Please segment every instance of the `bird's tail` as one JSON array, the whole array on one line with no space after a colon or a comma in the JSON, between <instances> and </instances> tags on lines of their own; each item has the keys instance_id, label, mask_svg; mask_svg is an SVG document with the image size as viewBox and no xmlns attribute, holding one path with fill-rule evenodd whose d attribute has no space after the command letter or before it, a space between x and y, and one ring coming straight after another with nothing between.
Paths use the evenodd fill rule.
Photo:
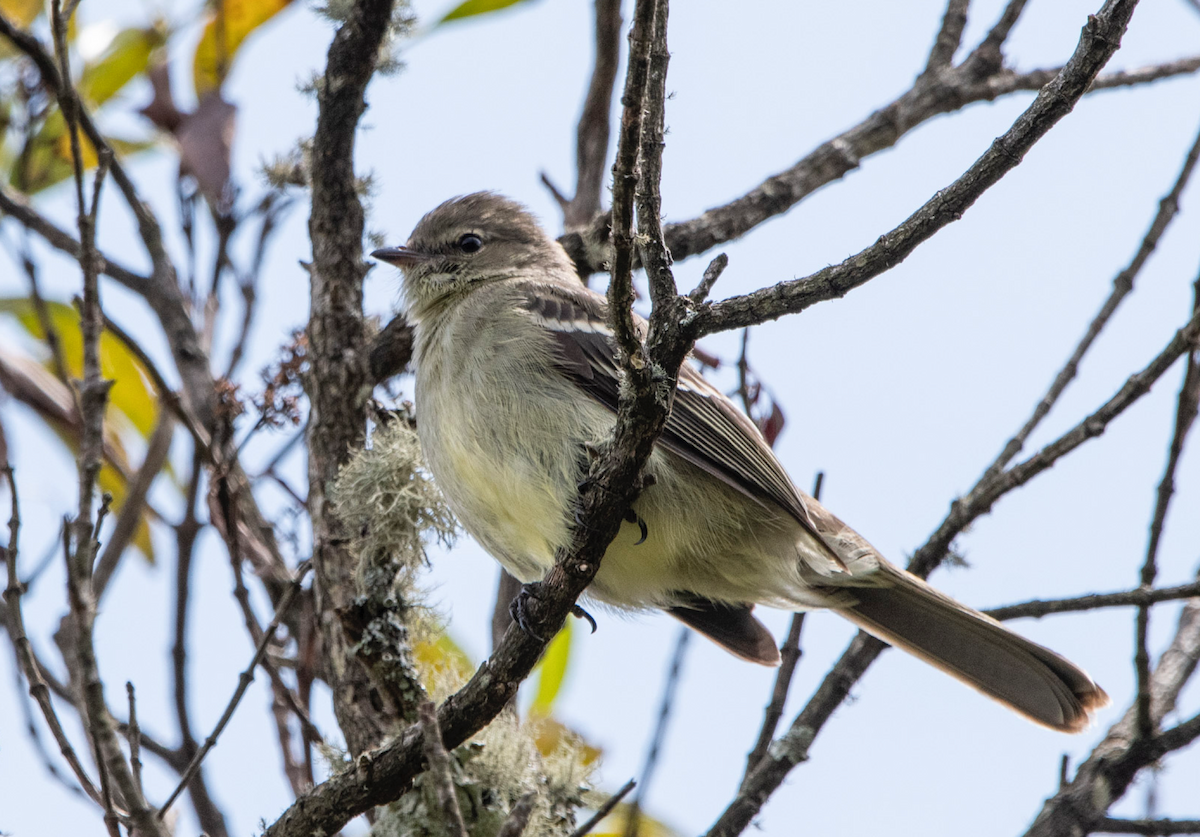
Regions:
<instances>
[{"instance_id":1,"label":"bird's tail","mask_svg":"<svg viewBox=\"0 0 1200 837\"><path fill-rule=\"evenodd\" d=\"M886 564L879 568L878 586L852 588L855 603L838 609L843 615L869 633L920 658L1036 722L1061 731L1078 732L1088 725L1092 711L1109 703L1108 695L1081 669L1055 653L1016 634L998 622L949 598L913 575Z\"/></svg>"}]
</instances>

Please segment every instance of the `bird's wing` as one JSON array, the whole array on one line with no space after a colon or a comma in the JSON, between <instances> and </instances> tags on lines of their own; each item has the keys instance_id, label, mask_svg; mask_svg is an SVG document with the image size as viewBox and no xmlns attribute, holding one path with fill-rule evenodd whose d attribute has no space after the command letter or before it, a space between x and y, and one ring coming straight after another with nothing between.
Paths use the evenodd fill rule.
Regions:
<instances>
[{"instance_id":1,"label":"bird's wing","mask_svg":"<svg viewBox=\"0 0 1200 837\"><path fill-rule=\"evenodd\" d=\"M836 550L829 546L808 511L805 499L798 493L754 423L687 362L681 368L673 407L658 444L766 507L782 508L825 545L836 563L842 564ZM585 288L565 287L557 284L539 283L528 286L520 304L536 323L552 334L556 367L596 401L616 412L620 377L612 332L607 323L605 298ZM644 334L645 321L637 318L637 324Z\"/></svg>"}]
</instances>

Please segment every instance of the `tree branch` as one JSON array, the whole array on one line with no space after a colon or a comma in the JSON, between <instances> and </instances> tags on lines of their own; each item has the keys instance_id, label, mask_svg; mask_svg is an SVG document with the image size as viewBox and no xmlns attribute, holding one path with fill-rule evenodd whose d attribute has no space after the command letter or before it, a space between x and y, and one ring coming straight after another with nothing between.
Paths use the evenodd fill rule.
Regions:
<instances>
[{"instance_id":1,"label":"tree branch","mask_svg":"<svg viewBox=\"0 0 1200 837\"><path fill-rule=\"evenodd\" d=\"M626 509L636 493L639 475L665 422L669 402L655 400L655 390L633 376L622 390L616 425L605 452L596 461L579 493L577 519L569 546L560 551L526 612L534 635L552 637L564 622L580 592L592 581L607 546L621 525ZM422 736L418 727L410 726L388 744L357 760L351 768L334 776L300 799L266 830L264 837L302 837L319 830L331 834L356 814L399 797L421 768ZM437 714L446 748L454 748L496 716L508 704L546 646L545 642L511 624L492 657L481 666L467 685L444 702ZM664 328L658 351L651 350L651 360L661 368L678 370L692 337ZM635 54L646 55L646 51L633 46L622 121L623 129L637 120L643 106ZM631 204L633 155L619 152L614 175L614 206L623 188L626 211ZM646 43L654 18L653 0L638 0L630 44ZM674 391L674 373L662 386ZM639 134L629 131L629 142L637 143Z\"/></svg>"},{"instance_id":2,"label":"tree branch","mask_svg":"<svg viewBox=\"0 0 1200 837\"><path fill-rule=\"evenodd\" d=\"M366 106L364 92L377 66L380 48L391 24L394 0L355 0L329 46L325 71L317 86L319 111L313 143L311 173L312 200L309 227L314 259L310 272L311 313L307 331L310 370L304 385L312 408L306 436L309 448L309 507L313 530L313 561L316 572L317 608L328 678L334 693L334 712L354 756L378 745L398 727L401 713L415 718L416 706L376 708L372 701L382 702L363 664L357 659L340 621L357 593L354 576L357 560L348 547L349 536L327 500L327 490L351 452L363 447L366 427L367 371L366 337L362 312L362 284L367 268L362 258L364 213L355 188L354 153L356 130Z\"/></svg>"},{"instance_id":3,"label":"tree branch","mask_svg":"<svg viewBox=\"0 0 1200 837\"><path fill-rule=\"evenodd\" d=\"M951 66L953 57L961 44L963 34L967 21L969 0L949 0L943 16L942 23L928 58L925 73L929 74Z\"/></svg>"},{"instance_id":4,"label":"tree branch","mask_svg":"<svg viewBox=\"0 0 1200 837\"><path fill-rule=\"evenodd\" d=\"M681 261L743 236L759 225L786 212L815 191L857 169L865 158L895 146L904 135L937 116L957 111L973 103L991 101L1019 91L1039 91L1067 69L1060 67L1021 72L997 68L995 74L982 79L971 76L963 67L946 69L934 79L918 77L913 87L854 126L817 147L786 170L773 175L743 195L690 220L666 225L666 243L675 261ZM609 252L608 217L602 213L587 226L564 234L559 240L573 259L580 274L585 276L602 271ZM1098 76L1086 87L1086 93L1139 85L1200 70L1200 56L1195 56L1128 71L1116 71Z\"/></svg>"},{"instance_id":5,"label":"tree branch","mask_svg":"<svg viewBox=\"0 0 1200 837\"><path fill-rule=\"evenodd\" d=\"M1031 147L1074 107L1100 69L1117 49L1136 0L1112 0L1085 24L1077 49L1062 71L1040 91L1032 104L1000 138L955 182L941 191L895 229L881 236L875 244L840 263L803 278L702 307L698 313L700 335L752 325L802 310L818 302L840 297L899 263L937 231L956 220L988 189L1019 163Z\"/></svg>"},{"instance_id":6,"label":"tree branch","mask_svg":"<svg viewBox=\"0 0 1200 837\"><path fill-rule=\"evenodd\" d=\"M926 577L944 558L953 539L977 518L988 512L1000 497L1052 466L1057 460L1092 437L1102 434L1109 423L1139 399L1164 372L1200 338L1200 314L1179 331L1150 365L1128 379L1123 387L1099 409L1033 456L993 480L982 481L963 498L954 502L946 519L914 555L907 568L919 576ZM794 766L806 758L808 746L874 660L888 646L861 631L824 679L814 695L792 723L790 729L747 778L737 796L710 830L709 837L729 837L741 833Z\"/></svg>"},{"instance_id":7,"label":"tree branch","mask_svg":"<svg viewBox=\"0 0 1200 837\"><path fill-rule=\"evenodd\" d=\"M593 71L577 129L577 149L576 153L577 175L574 197L564 206L564 226L569 229L588 223L601 209L601 198L604 181L610 131L609 117L616 76L619 63L621 18L619 0L595 0L595 55Z\"/></svg>"}]
</instances>

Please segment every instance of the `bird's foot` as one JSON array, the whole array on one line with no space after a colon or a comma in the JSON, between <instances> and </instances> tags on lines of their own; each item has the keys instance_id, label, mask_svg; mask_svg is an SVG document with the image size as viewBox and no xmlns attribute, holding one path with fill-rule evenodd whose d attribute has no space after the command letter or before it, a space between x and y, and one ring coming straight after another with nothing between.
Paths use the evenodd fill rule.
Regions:
<instances>
[{"instance_id":1,"label":"bird's foot","mask_svg":"<svg viewBox=\"0 0 1200 837\"><path fill-rule=\"evenodd\" d=\"M541 599L542 582L531 582L523 584L517 595L510 604L509 612L512 619L522 631L532 638L542 642L549 642L534 629L534 618L530 610L530 600ZM585 610L577 604L571 607L571 615L584 620L589 624L593 634L597 629L597 624L593 617Z\"/></svg>"},{"instance_id":2,"label":"bird's foot","mask_svg":"<svg viewBox=\"0 0 1200 837\"><path fill-rule=\"evenodd\" d=\"M542 586L542 582L531 582L522 584L520 591L510 604L509 612L512 619L522 631L532 638L542 642L547 642L533 627L533 619L529 609L531 599L535 600L541 598L540 593Z\"/></svg>"}]
</instances>

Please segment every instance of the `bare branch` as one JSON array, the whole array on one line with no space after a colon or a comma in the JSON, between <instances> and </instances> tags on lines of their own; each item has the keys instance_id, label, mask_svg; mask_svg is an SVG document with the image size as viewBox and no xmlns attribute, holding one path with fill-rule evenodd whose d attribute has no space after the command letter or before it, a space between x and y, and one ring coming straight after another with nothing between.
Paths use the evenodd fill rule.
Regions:
<instances>
[{"instance_id":1,"label":"bare branch","mask_svg":"<svg viewBox=\"0 0 1200 837\"><path fill-rule=\"evenodd\" d=\"M706 211L697 218L665 226L666 245L677 262L743 236L762 223L784 213L818 189L858 168L865 158L895 146L904 135L937 116L960 110L973 103L991 101L1018 91L1039 91L1065 71L1063 66L1020 73L1003 69L983 79L974 78L962 66L941 72L934 83L919 80L913 87L857 124L814 149L788 169L771 176L745 194L728 203ZM569 231L559 239L575 262L578 271L584 276L601 271L608 252L608 219L601 215L585 228ZM1100 75L1087 87L1087 93L1145 84L1175 76L1192 74L1200 70L1200 56L1195 56L1128 71L1116 71Z\"/></svg>"},{"instance_id":2,"label":"bare branch","mask_svg":"<svg viewBox=\"0 0 1200 837\"><path fill-rule=\"evenodd\" d=\"M182 774L180 781L159 810L155 819L161 821L174 802L187 786L198 770L205 756L215 745L219 736L229 721L253 679L254 670L261 662L282 621L284 615L298 591L310 567L309 563L305 562L297 569L295 578L283 597L273 619L267 627L250 663L239 676L238 686L212 732L206 739Z\"/></svg>"},{"instance_id":3,"label":"bare branch","mask_svg":"<svg viewBox=\"0 0 1200 837\"><path fill-rule=\"evenodd\" d=\"M123 506L118 514L115 526L97 563L93 579L94 595L100 600L125 550L135 535L145 509L149 488L165 464L169 452L174 429L174 418L161 404L158 421L152 434L141 465L133 480L129 482Z\"/></svg>"},{"instance_id":4,"label":"bare branch","mask_svg":"<svg viewBox=\"0 0 1200 837\"><path fill-rule=\"evenodd\" d=\"M943 16L942 24L928 58L925 73L932 73L951 65L955 53L961 44L963 34L967 21L969 0L949 0Z\"/></svg>"},{"instance_id":5,"label":"bare branch","mask_svg":"<svg viewBox=\"0 0 1200 837\"><path fill-rule=\"evenodd\" d=\"M1110 422L1148 391L1150 386L1181 356L1192 349L1200 337L1200 315L1195 316L1148 366L1128 379L1123 387L1099 409L1033 456L991 481L981 482L964 497L952 504L951 513L912 558L907 569L925 578L944 558L952 540L1007 492L1021 486L1087 440L1102 433ZM747 778L736 799L726 809L710 831L708 837L731 837L741 832L795 765L807 757L807 747L873 661L888 646L861 631L824 679L814 695L793 722L790 729Z\"/></svg>"},{"instance_id":6,"label":"bare branch","mask_svg":"<svg viewBox=\"0 0 1200 837\"><path fill-rule=\"evenodd\" d=\"M692 301L697 304L703 303L711 292L713 287L728 264L728 256L722 252L713 259L705 270L700 283L689 295Z\"/></svg>"},{"instance_id":7,"label":"bare branch","mask_svg":"<svg viewBox=\"0 0 1200 837\"><path fill-rule=\"evenodd\" d=\"M621 19L619 0L594 0L595 12L595 53L593 71L577 129L577 148L576 155L577 175L575 195L564 207L564 225L567 229L587 224L600 210L610 132L609 116L619 60Z\"/></svg>"},{"instance_id":8,"label":"bare branch","mask_svg":"<svg viewBox=\"0 0 1200 837\"><path fill-rule=\"evenodd\" d=\"M467 832L458 803L451 765L451 759L443 743L434 705L427 700L418 705L418 716L423 738L424 755L428 766L427 774L433 786L442 821L448 837L466 837Z\"/></svg>"},{"instance_id":9,"label":"bare branch","mask_svg":"<svg viewBox=\"0 0 1200 837\"><path fill-rule=\"evenodd\" d=\"M1192 56L1175 60L1128 70L1117 70L1099 75L1088 89L1088 93L1149 84L1157 81L1182 75L1191 75L1200 69L1200 56ZM987 81L987 92L981 92L982 100L990 101L1000 96L1020 91L1037 91L1053 78L1062 68L1048 68L1022 72L1002 71Z\"/></svg>"},{"instance_id":10,"label":"bare branch","mask_svg":"<svg viewBox=\"0 0 1200 837\"><path fill-rule=\"evenodd\" d=\"M130 755L129 757L134 781L140 792L144 793L142 778L142 763L140 758L141 734L137 719L135 690L131 681L126 681L126 688L128 703L128 721L126 735L129 746Z\"/></svg>"},{"instance_id":11,"label":"bare branch","mask_svg":"<svg viewBox=\"0 0 1200 837\"><path fill-rule=\"evenodd\" d=\"M1040 91L1032 104L1000 138L955 182L938 193L899 226L879 238L878 242L840 263L804 278L705 306L698 313L700 335L752 325L790 313L796 313L820 301L837 298L899 263L934 233L961 217L977 198L1020 162L1028 150L1071 110L1118 46L1133 7L1133 0L1112 0L1086 23L1077 49L1060 74Z\"/></svg>"},{"instance_id":12,"label":"bare branch","mask_svg":"<svg viewBox=\"0 0 1200 837\"><path fill-rule=\"evenodd\" d=\"M993 26L984 39L973 51L964 63L964 67L971 75L979 76L993 73L1001 68L1003 61L1002 49L1012 29L1019 20L1027 0L1009 0L998 21Z\"/></svg>"},{"instance_id":13,"label":"bare branch","mask_svg":"<svg viewBox=\"0 0 1200 837\"><path fill-rule=\"evenodd\" d=\"M1157 589L1136 588L1131 590L1104 594L1090 594L1078 597L1048 600L1031 600L1023 603L988 609L981 612L1001 621L1023 618L1041 618L1047 615L1078 612L1115 607L1147 607L1161 602L1200 597L1200 581L1187 584Z\"/></svg>"},{"instance_id":14,"label":"bare branch","mask_svg":"<svg viewBox=\"0 0 1200 837\"><path fill-rule=\"evenodd\" d=\"M616 159L613 169L612 237L613 249L611 275L608 291L609 316L618 350L621 367L628 376L637 379L639 370L645 369L644 351L632 317L632 306L635 298L632 283L635 250L634 229L634 207L638 176L637 167L644 114L644 103L649 66L655 3L644 0L635 5L635 19L629 35L630 53L622 103L623 107Z\"/></svg>"},{"instance_id":15,"label":"bare branch","mask_svg":"<svg viewBox=\"0 0 1200 837\"><path fill-rule=\"evenodd\" d=\"M600 806L590 818L571 833L570 837L586 837L620 802L626 796L635 788L637 783L634 779L630 779L627 783L607 799L604 804Z\"/></svg>"},{"instance_id":16,"label":"bare branch","mask_svg":"<svg viewBox=\"0 0 1200 837\"><path fill-rule=\"evenodd\" d=\"M11 468L6 462L3 467L3 474L9 486L11 497L8 545L4 552L7 571L7 583L4 593L8 635L14 647L20 668L29 686L29 694L37 704L63 756L86 795L98 804L103 804L100 794L88 775L65 732L54 708L43 670L35 658L32 647L25 630L20 600L24 590L17 571L20 514L17 489Z\"/></svg>"},{"instance_id":17,"label":"bare branch","mask_svg":"<svg viewBox=\"0 0 1200 837\"><path fill-rule=\"evenodd\" d=\"M353 756L379 745L401 725L399 710L415 718L415 705L379 709L372 705L373 684L364 665L357 658L339 617L352 604L356 591L354 575L358 560L348 547L349 536L326 496L327 489L352 451L364 446L366 425L367 367L366 335L362 310L363 282L367 269L362 257L364 214L356 189L354 166L355 135L365 106L364 91L376 68L382 44L391 24L394 0L354 0L328 49L325 71L317 86L318 115L312 150L310 235L314 252L310 276L311 314L307 329L310 372L304 380L312 411L307 431L309 494L317 600L327 678L334 693L334 710Z\"/></svg>"},{"instance_id":18,"label":"bare branch","mask_svg":"<svg viewBox=\"0 0 1200 837\"><path fill-rule=\"evenodd\" d=\"M1149 835L1175 835L1200 833L1200 820L1145 819L1141 820L1118 819L1106 817L1088 826L1091 832L1098 833Z\"/></svg>"},{"instance_id":19,"label":"bare branch","mask_svg":"<svg viewBox=\"0 0 1200 837\"><path fill-rule=\"evenodd\" d=\"M1134 282L1168 227L1178 213L1180 196L1190 179L1200 155L1200 133L1198 133L1170 190L1159 202L1159 209L1131 261L1114 278L1112 291L1090 324L1076 348L1055 378L1046 394L1038 403L1029 419L1007 443L983 476L982 481L994 479L1020 451L1032 433L1049 412L1077 373L1080 363L1125 297L1133 290Z\"/></svg>"},{"instance_id":20,"label":"bare branch","mask_svg":"<svg viewBox=\"0 0 1200 837\"><path fill-rule=\"evenodd\" d=\"M1151 589L1157 575L1157 554L1166 518L1175 489L1175 474L1186 439L1195 421L1200 400L1200 352L1193 350L1188 359L1179 393L1173 431L1166 465L1156 493L1156 504L1150 527L1146 556L1140 573L1142 588ZM1148 647L1149 607L1143 603L1138 609L1136 623L1135 668L1137 676L1137 733L1143 737L1149 737L1153 731L1151 719L1150 664ZM1200 317L1200 277L1194 284L1193 314ZM1195 147L1200 150L1200 136Z\"/></svg>"}]
</instances>

